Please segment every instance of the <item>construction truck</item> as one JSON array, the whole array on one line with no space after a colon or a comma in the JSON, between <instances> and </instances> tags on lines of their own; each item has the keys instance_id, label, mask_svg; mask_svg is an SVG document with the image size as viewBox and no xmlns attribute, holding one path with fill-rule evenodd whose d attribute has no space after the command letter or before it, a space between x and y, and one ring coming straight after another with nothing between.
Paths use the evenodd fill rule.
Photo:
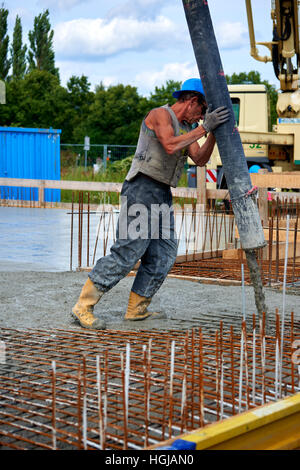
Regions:
<instances>
[{"instance_id":1,"label":"construction truck","mask_svg":"<svg viewBox=\"0 0 300 470\"><path fill-rule=\"evenodd\" d=\"M271 42L256 42L255 37L252 12L251 0L245 0L247 13L250 42L250 54L255 59L266 63L272 62L275 76L279 81L280 87L276 109L278 117L277 122L270 133L269 117L270 113L267 90L264 85L245 84L228 86L235 116L236 124L239 130L248 166L250 172L257 172L260 168L275 172L300 170L300 101L299 78L299 33L298 10L300 2L296 0L271 0L271 18L273 22L273 37ZM207 189L226 188L226 182L223 172L221 160L216 147L207 166ZM196 187L196 171L191 159L188 159L189 168L188 172L189 180L189 186ZM268 47L269 55L261 56L257 48L258 45Z\"/></svg>"}]
</instances>

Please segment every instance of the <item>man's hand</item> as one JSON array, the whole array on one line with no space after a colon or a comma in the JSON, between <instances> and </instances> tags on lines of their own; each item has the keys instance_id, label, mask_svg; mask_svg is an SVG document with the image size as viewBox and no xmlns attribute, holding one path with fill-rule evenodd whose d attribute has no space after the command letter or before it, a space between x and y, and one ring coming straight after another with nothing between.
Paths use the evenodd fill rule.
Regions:
<instances>
[{"instance_id":1,"label":"man's hand","mask_svg":"<svg viewBox=\"0 0 300 470\"><path fill-rule=\"evenodd\" d=\"M220 125L224 123L229 120L230 113L227 107L223 106L218 108L211 112L209 107L206 112L202 126L208 132L210 132L217 128Z\"/></svg>"}]
</instances>

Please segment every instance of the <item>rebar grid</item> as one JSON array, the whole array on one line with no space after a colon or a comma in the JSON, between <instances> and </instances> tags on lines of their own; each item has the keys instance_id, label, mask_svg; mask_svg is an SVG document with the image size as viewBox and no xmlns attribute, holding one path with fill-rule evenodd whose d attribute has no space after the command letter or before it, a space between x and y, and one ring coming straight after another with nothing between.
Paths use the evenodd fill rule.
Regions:
<instances>
[{"instance_id":1,"label":"rebar grid","mask_svg":"<svg viewBox=\"0 0 300 470\"><path fill-rule=\"evenodd\" d=\"M245 260L240 259L234 260L230 259L230 260L219 258L213 258L211 259L207 259L175 263L170 272L170 274L217 279L224 279L236 281L241 281L241 265L244 264L245 274L245 282L249 284L251 283L249 272L249 269ZM263 284L267 286L282 286L284 275L284 260L269 262L258 258L258 262L262 277ZM288 264L286 272L287 279L287 283L294 286L300 282L300 262L293 261L292 265Z\"/></svg>"},{"instance_id":2,"label":"rebar grid","mask_svg":"<svg viewBox=\"0 0 300 470\"><path fill-rule=\"evenodd\" d=\"M225 331L222 321L218 331L212 333L199 328L186 331L107 331L23 330L1 329L1 344L5 346L5 354L0 362L0 448L5 449L141 449L187 431L202 427L213 421L223 419L248 409L300 391L300 370L293 358L295 341L300 339L299 329L294 329L294 319L291 313L291 320L285 324L282 367L280 360L280 327L279 314L276 319L276 333L273 337L265 334L264 319L257 324L254 316L250 327L243 322L241 332L237 332L231 327Z\"/></svg>"},{"instance_id":3,"label":"rebar grid","mask_svg":"<svg viewBox=\"0 0 300 470\"><path fill-rule=\"evenodd\" d=\"M179 252L177 258L177 262L170 273L175 274L241 281L241 265L245 260L241 249L237 253L238 259L222 259L222 253L229 247L236 248L238 243L234 228L234 217L231 209L206 207L204 211L193 203L180 208L175 205L176 227ZM284 263L280 249L283 242L288 235L290 248L287 270L287 283L296 285L300 280L299 245L299 222L300 206L298 201L293 202L286 200L280 201L277 197L277 202L273 200L269 208L269 218L265 228L268 247L256 251L262 275L263 285L281 285L283 281ZM73 270L73 248L77 224L77 248L78 258L77 269L90 269L94 266L99 250L101 255L105 256L110 248L110 244L115 241L117 224L114 218L114 206L99 206L97 213L99 220L93 251L90 247L90 216L95 213L90 212L89 193L72 193L71 221L70 256L70 270ZM291 217L291 226L287 234L285 225L287 216ZM249 273L246 267L246 282L249 282Z\"/></svg>"}]
</instances>

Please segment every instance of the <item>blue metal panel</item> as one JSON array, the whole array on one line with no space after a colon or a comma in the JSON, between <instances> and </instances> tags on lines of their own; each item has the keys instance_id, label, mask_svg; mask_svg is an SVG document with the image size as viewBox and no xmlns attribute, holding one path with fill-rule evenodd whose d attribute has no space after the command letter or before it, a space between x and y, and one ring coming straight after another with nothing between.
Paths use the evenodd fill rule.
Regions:
<instances>
[{"instance_id":1,"label":"blue metal panel","mask_svg":"<svg viewBox=\"0 0 300 470\"><path fill-rule=\"evenodd\" d=\"M60 180L60 138L61 130L48 129L26 128L0 127L0 177L31 179ZM5 199L38 200L38 188L6 187L0 186L0 197ZM54 189L45 189L45 201L50 202L60 202L60 190Z\"/></svg>"}]
</instances>

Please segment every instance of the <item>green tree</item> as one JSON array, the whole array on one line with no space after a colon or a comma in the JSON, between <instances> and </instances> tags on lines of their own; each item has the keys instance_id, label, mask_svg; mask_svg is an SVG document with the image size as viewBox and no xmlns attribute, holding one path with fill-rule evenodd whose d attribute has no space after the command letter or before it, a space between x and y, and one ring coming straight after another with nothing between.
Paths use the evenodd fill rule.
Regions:
<instances>
[{"instance_id":1,"label":"green tree","mask_svg":"<svg viewBox=\"0 0 300 470\"><path fill-rule=\"evenodd\" d=\"M56 128L62 130L62 142L68 140L72 134L72 112L69 105L68 94L67 90L60 85L58 77L46 71L35 70L25 76L24 81L23 101L22 105L23 121L25 127L33 127Z\"/></svg>"},{"instance_id":2,"label":"green tree","mask_svg":"<svg viewBox=\"0 0 300 470\"><path fill-rule=\"evenodd\" d=\"M71 138L73 129L72 124L72 111L69 105L68 91L60 85L58 78L49 72L43 71L35 70L25 75L24 79L17 80L13 80L7 84L7 106L0 106L0 122L6 125L16 127L48 128L52 127L62 130L62 141L66 141Z\"/></svg>"},{"instance_id":3,"label":"green tree","mask_svg":"<svg viewBox=\"0 0 300 470\"><path fill-rule=\"evenodd\" d=\"M83 75L80 77L72 75L67 83L67 89L69 93L71 103L76 111L82 112L82 110L85 106L89 106L92 103L94 94L90 90L91 85L88 80L87 76Z\"/></svg>"},{"instance_id":4,"label":"green tree","mask_svg":"<svg viewBox=\"0 0 300 470\"><path fill-rule=\"evenodd\" d=\"M90 107L87 123L88 134L94 143L106 144L135 145L138 137L141 120L149 109L149 103L147 99L138 95L136 88L129 85L125 86L121 84L109 87L106 91L101 83L96 89L95 98L94 102ZM81 135L81 141L85 135Z\"/></svg>"},{"instance_id":5,"label":"green tree","mask_svg":"<svg viewBox=\"0 0 300 470\"><path fill-rule=\"evenodd\" d=\"M170 105L174 104L176 100L172 95L173 92L180 89L181 87L182 82L178 81L168 80L165 85L164 85L160 87L155 87L155 92L150 94L149 102L152 108L153 107L157 106L156 107L165 105L167 103L171 104Z\"/></svg>"},{"instance_id":6,"label":"green tree","mask_svg":"<svg viewBox=\"0 0 300 470\"><path fill-rule=\"evenodd\" d=\"M51 28L49 17L49 11L48 9L43 13L34 18L34 27L32 31L29 31L29 35L30 49L28 53L29 71L36 70L47 71L59 78L59 73L58 68L55 67L55 55L53 47L53 40L54 32Z\"/></svg>"},{"instance_id":7,"label":"green tree","mask_svg":"<svg viewBox=\"0 0 300 470\"><path fill-rule=\"evenodd\" d=\"M12 82L8 81L7 81L5 85L6 85L6 103L7 104L3 105L0 104L0 125L3 126L10 126L13 121L13 117L15 116L17 109L16 101L15 96L18 95L18 91L13 90L11 87Z\"/></svg>"},{"instance_id":8,"label":"green tree","mask_svg":"<svg viewBox=\"0 0 300 470\"><path fill-rule=\"evenodd\" d=\"M271 131L273 126L277 121L277 114L276 110L277 98L278 97L277 92L275 86L270 84L267 80L262 80L259 72L255 71L251 71L249 72L242 72L238 74L235 73L230 76L226 75L226 79L228 84L241 84L245 83L258 84L264 84L266 87L269 99L270 109L270 117L269 130Z\"/></svg>"},{"instance_id":9,"label":"green tree","mask_svg":"<svg viewBox=\"0 0 300 470\"><path fill-rule=\"evenodd\" d=\"M67 84L67 88L69 99L69 104L72 111L73 119L72 118L73 128L73 135L71 141L76 143L76 135L81 137L87 133L87 118L89 113L89 109L94 100L94 93L90 91L90 84L87 77L84 74L80 77L72 75Z\"/></svg>"},{"instance_id":10,"label":"green tree","mask_svg":"<svg viewBox=\"0 0 300 470\"><path fill-rule=\"evenodd\" d=\"M26 70L26 53L27 49L26 45L22 46L22 30L21 19L17 14L16 18L13 35L13 40L11 49L12 67L12 75L13 79L17 79L18 80L24 77Z\"/></svg>"},{"instance_id":11,"label":"green tree","mask_svg":"<svg viewBox=\"0 0 300 470\"><path fill-rule=\"evenodd\" d=\"M4 8L3 3L0 9L0 79L6 80L10 68L11 62L8 58L9 41L9 37L7 34L7 24L8 10Z\"/></svg>"}]
</instances>

